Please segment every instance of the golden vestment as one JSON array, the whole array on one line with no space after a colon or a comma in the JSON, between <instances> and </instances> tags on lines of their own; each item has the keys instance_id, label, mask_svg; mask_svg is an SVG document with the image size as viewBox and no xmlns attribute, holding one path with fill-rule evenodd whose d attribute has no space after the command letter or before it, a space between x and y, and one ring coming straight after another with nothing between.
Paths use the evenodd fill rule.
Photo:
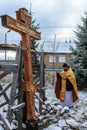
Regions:
<instances>
[{"instance_id":1,"label":"golden vestment","mask_svg":"<svg viewBox=\"0 0 87 130\"><path fill-rule=\"evenodd\" d=\"M73 102L74 102L78 99L78 95L76 81L74 74L71 68L69 67L70 68L66 71L64 71L64 70L59 73L60 77L61 75L61 81L60 78L57 78L55 89L55 93L57 98L60 99L61 102L64 102L65 98L66 90L66 79L68 79L71 83L73 87L72 93L73 95Z\"/></svg>"}]
</instances>

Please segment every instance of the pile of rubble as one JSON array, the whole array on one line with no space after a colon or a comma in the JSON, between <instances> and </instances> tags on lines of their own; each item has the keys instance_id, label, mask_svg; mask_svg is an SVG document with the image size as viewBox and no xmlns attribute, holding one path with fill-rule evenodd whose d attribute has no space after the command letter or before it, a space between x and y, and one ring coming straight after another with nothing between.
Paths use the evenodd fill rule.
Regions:
<instances>
[{"instance_id":1,"label":"pile of rubble","mask_svg":"<svg viewBox=\"0 0 87 130\"><path fill-rule=\"evenodd\" d=\"M64 107L60 106L58 101L54 99L50 100L47 100L45 103L45 105L43 105L42 114L38 116L39 118L39 130L87 130L87 106L86 108L87 104L87 97L86 92L79 92L79 100L75 103L74 108Z\"/></svg>"}]
</instances>

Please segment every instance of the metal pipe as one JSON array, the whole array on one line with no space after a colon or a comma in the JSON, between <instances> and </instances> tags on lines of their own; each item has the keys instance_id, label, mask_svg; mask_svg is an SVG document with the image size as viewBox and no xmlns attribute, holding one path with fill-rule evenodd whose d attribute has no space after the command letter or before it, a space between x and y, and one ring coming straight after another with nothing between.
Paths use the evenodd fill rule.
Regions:
<instances>
[{"instance_id":1,"label":"metal pipe","mask_svg":"<svg viewBox=\"0 0 87 130\"><path fill-rule=\"evenodd\" d=\"M8 33L12 30L8 30L5 34L5 44L7 44L7 33ZM6 48L5 50L5 62L6 60Z\"/></svg>"}]
</instances>

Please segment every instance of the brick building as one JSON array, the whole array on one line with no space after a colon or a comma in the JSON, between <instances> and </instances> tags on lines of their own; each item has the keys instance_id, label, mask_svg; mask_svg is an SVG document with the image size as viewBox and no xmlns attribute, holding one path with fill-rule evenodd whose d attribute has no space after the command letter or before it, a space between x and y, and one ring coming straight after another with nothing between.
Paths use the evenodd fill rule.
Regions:
<instances>
[{"instance_id":1,"label":"brick building","mask_svg":"<svg viewBox=\"0 0 87 130\"><path fill-rule=\"evenodd\" d=\"M49 45L45 47L43 47L44 57L44 61L45 69L48 70L61 69L62 68L62 64L66 62L67 63L69 63L69 59L73 56L72 52L70 48L72 47L75 48L75 43L71 42L58 42L58 44L57 42L53 48L50 44L50 47Z\"/></svg>"}]
</instances>

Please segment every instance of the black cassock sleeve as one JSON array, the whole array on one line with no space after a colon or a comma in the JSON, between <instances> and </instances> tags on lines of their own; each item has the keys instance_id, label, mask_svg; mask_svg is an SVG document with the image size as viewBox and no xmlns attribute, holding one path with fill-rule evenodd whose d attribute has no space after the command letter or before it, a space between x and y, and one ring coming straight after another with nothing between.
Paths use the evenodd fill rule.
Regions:
<instances>
[{"instance_id":1,"label":"black cassock sleeve","mask_svg":"<svg viewBox=\"0 0 87 130\"><path fill-rule=\"evenodd\" d=\"M73 86L71 82L67 79L66 80L66 90L68 91L72 91L73 90Z\"/></svg>"},{"instance_id":2,"label":"black cassock sleeve","mask_svg":"<svg viewBox=\"0 0 87 130\"><path fill-rule=\"evenodd\" d=\"M61 77L59 73L56 73L57 77L57 78L61 79Z\"/></svg>"}]
</instances>

